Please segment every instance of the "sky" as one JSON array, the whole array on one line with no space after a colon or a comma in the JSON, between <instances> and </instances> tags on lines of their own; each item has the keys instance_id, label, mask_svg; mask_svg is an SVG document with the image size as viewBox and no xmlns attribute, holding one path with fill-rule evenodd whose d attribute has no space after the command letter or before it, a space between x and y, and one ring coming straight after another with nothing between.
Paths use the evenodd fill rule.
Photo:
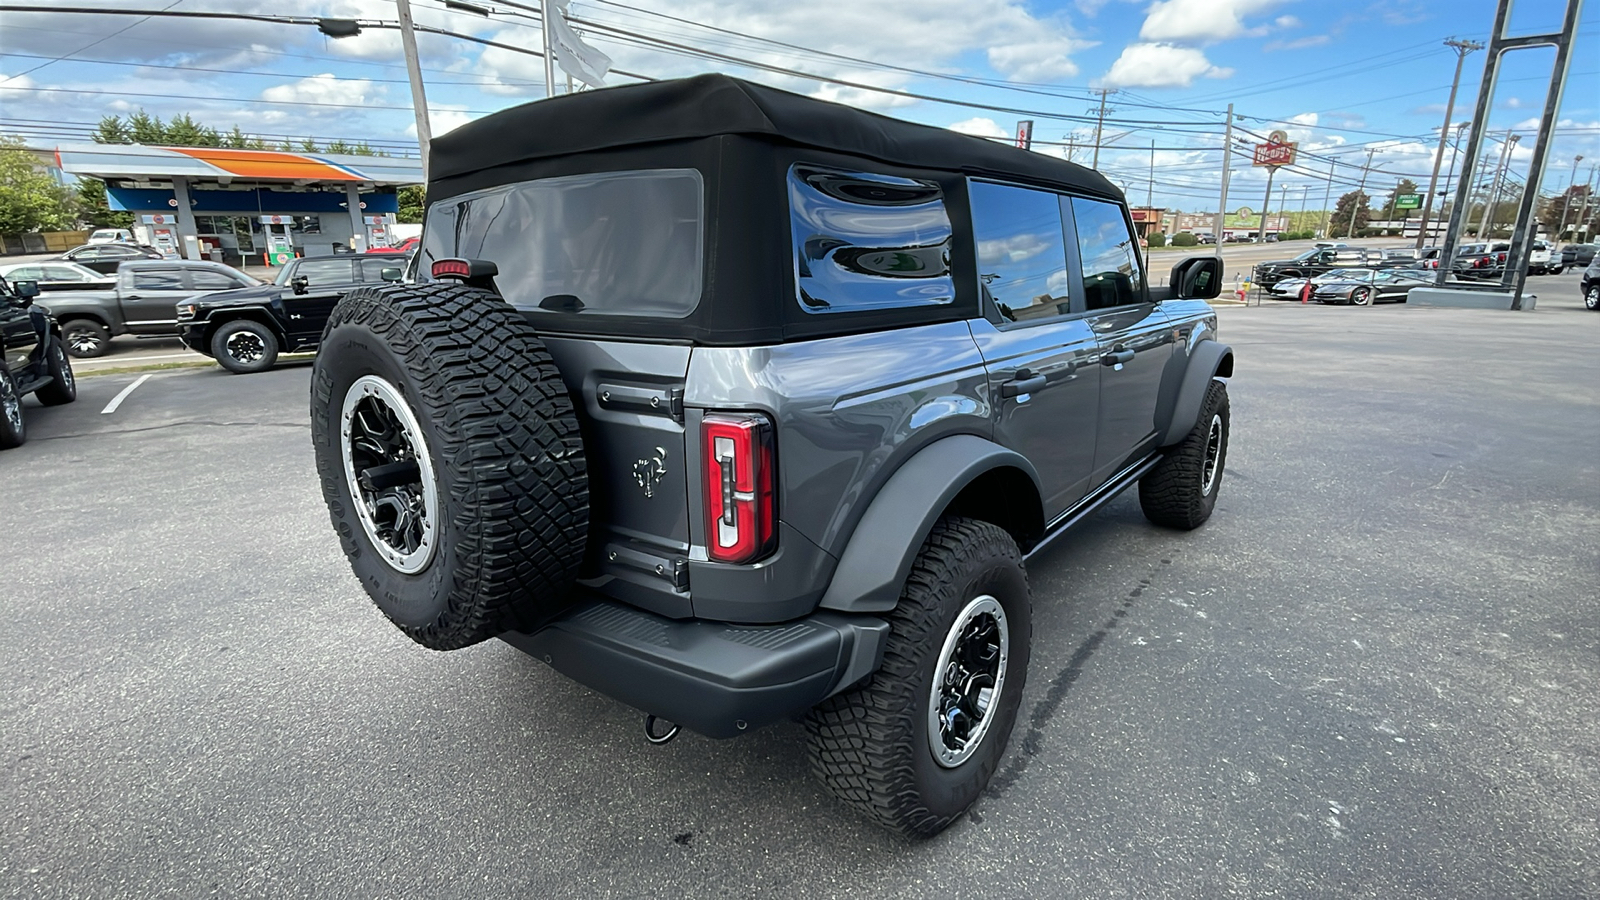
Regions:
<instances>
[{"instance_id":1,"label":"sky","mask_svg":"<svg viewBox=\"0 0 1600 900\"><path fill-rule=\"evenodd\" d=\"M1277 175L1270 207L1322 209L1330 184L1333 198L1361 183L1379 200L1403 177L1427 186L1457 55L1442 42L1452 37L1488 42L1495 0L1388 0L1333 3L1292 0L925 0L913 3L870 0L573 0L568 12L587 41L613 58L616 72L663 79L717 71L923 123L999 138L1013 134L1019 119L1034 120L1035 149L1090 163L1101 90L1109 90L1098 168L1127 191L1131 202L1195 211L1216 209L1220 191L1225 110L1233 102L1239 139L1254 143L1279 128L1300 144L1301 165ZM370 27L354 38L329 39L307 24L51 12L0 12L0 133L20 135L36 146L83 139L101 117L143 110L165 117L184 112L213 127L283 138L366 141L394 152L415 152L415 125L398 32ZM507 49L429 33L418 36L433 131L438 134L478 116L545 96L541 58L514 50L541 46L535 0L510 4L470 0L490 15L447 9L443 0L411 0L417 23L503 44ZM1583 183L1600 156L1600 4L1586 4L1543 186L1562 191L1575 171ZM1510 170L1527 172L1553 56L1549 48L1507 55L1489 117L1494 158L1508 128L1515 134ZM82 7L352 18L393 23L397 7L387 0L294 0L270 6L244 0L82 0ZM1236 154L1227 208L1262 207L1267 174ZM1523 0L1513 9L1512 33L1558 28L1562 0ZM1469 54L1452 122L1470 119L1487 55ZM608 85L638 80L613 73Z\"/></svg>"}]
</instances>

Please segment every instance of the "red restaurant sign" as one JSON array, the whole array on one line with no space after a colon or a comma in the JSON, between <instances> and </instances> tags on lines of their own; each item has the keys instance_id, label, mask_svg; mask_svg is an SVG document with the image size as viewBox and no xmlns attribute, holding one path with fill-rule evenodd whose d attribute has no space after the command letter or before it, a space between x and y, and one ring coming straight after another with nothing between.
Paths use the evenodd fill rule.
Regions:
<instances>
[{"instance_id":1,"label":"red restaurant sign","mask_svg":"<svg viewBox=\"0 0 1600 900\"><path fill-rule=\"evenodd\" d=\"M1266 143L1255 145L1253 161L1253 166L1263 166L1274 167L1294 164L1297 150L1297 143L1288 141L1286 133L1280 130L1271 132Z\"/></svg>"}]
</instances>

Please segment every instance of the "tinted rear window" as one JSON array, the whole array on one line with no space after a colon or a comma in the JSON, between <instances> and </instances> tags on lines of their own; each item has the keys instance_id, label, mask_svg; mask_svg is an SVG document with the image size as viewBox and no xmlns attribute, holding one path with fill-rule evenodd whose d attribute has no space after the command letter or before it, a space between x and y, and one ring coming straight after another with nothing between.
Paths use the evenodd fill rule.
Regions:
<instances>
[{"instance_id":1,"label":"tinted rear window","mask_svg":"<svg viewBox=\"0 0 1600 900\"><path fill-rule=\"evenodd\" d=\"M428 211L418 277L429 281L431 262L449 257L493 261L500 272L494 280L502 295L517 308L598 315L684 317L695 309L702 293L704 244L704 186L699 172L693 169L656 169L580 175L537 180L455 197L434 204Z\"/></svg>"}]
</instances>

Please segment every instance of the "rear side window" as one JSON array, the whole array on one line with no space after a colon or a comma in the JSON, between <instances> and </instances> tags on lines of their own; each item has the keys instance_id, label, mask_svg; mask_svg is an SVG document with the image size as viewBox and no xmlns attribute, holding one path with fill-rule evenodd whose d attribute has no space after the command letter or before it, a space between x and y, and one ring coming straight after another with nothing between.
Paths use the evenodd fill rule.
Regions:
<instances>
[{"instance_id":1,"label":"rear side window","mask_svg":"<svg viewBox=\"0 0 1600 900\"><path fill-rule=\"evenodd\" d=\"M1096 310L1144 302L1143 276L1133 237L1121 207L1117 204L1075 197L1071 201L1080 255L1087 309Z\"/></svg>"},{"instance_id":2,"label":"rear side window","mask_svg":"<svg viewBox=\"0 0 1600 900\"><path fill-rule=\"evenodd\" d=\"M519 309L602 315L685 317L697 307L702 292L704 247L704 186L699 171L685 168L614 172L541 179L435 202L428 212L418 276L429 281L432 261L455 257L493 261L500 272L494 280L502 295Z\"/></svg>"},{"instance_id":3,"label":"rear side window","mask_svg":"<svg viewBox=\"0 0 1600 900\"><path fill-rule=\"evenodd\" d=\"M1020 187L973 181L969 186L980 283L1006 320L1017 321L1052 317L1069 313L1069 273L1063 237L1061 197L1054 193Z\"/></svg>"},{"instance_id":4,"label":"rear side window","mask_svg":"<svg viewBox=\"0 0 1600 900\"><path fill-rule=\"evenodd\" d=\"M306 277L308 288L312 288L353 283L352 268L352 261L347 259L314 259L301 262L295 273L295 277Z\"/></svg>"},{"instance_id":5,"label":"rear side window","mask_svg":"<svg viewBox=\"0 0 1600 900\"><path fill-rule=\"evenodd\" d=\"M952 231L940 186L921 180L796 164L790 168L788 183L792 247L795 260L796 294L804 311L816 314L945 305L954 302L955 292L949 265Z\"/></svg>"},{"instance_id":6,"label":"rear side window","mask_svg":"<svg viewBox=\"0 0 1600 900\"><path fill-rule=\"evenodd\" d=\"M361 276L359 280L363 283L382 283L382 273L385 268L400 268L400 259L391 256L387 258L373 259L363 259L358 261Z\"/></svg>"},{"instance_id":7,"label":"rear side window","mask_svg":"<svg viewBox=\"0 0 1600 900\"><path fill-rule=\"evenodd\" d=\"M230 290L243 286L243 282L219 271L192 270L188 273L191 288L196 290L211 291Z\"/></svg>"},{"instance_id":8,"label":"rear side window","mask_svg":"<svg viewBox=\"0 0 1600 900\"><path fill-rule=\"evenodd\" d=\"M133 288L137 290L167 290L176 291L184 289L181 272L174 270L142 270L134 273L132 281Z\"/></svg>"}]
</instances>

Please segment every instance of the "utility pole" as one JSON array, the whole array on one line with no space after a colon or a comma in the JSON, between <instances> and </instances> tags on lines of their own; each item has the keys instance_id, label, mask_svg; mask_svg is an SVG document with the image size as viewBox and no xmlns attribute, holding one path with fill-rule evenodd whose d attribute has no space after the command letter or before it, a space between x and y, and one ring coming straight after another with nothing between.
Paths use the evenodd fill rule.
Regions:
<instances>
[{"instance_id":1,"label":"utility pole","mask_svg":"<svg viewBox=\"0 0 1600 900\"><path fill-rule=\"evenodd\" d=\"M1234 108L1230 102L1227 110L1225 135L1222 164L1221 191L1218 211L1216 215L1214 229L1214 245L1217 257L1221 259L1224 236L1224 228L1228 195L1232 152Z\"/></svg>"},{"instance_id":2,"label":"utility pole","mask_svg":"<svg viewBox=\"0 0 1600 900\"><path fill-rule=\"evenodd\" d=\"M1153 210L1153 175L1155 160L1155 152L1156 143L1152 139L1149 173L1149 177L1147 189L1147 210Z\"/></svg>"},{"instance_id":3,"label":"utility pole","mask_svg":"<svg viewBox=\"0 0 1600 900\"><path fill-rule=\"evenodd\" d=\"M1590 176L1586 183L1587 191L1577 219L1574 224L1575 234L1581 228L1587 236L1587 227L1589 211L1594 194L1594 183L1597 167L1592 164Z\"/></svg>"},{"instance_id":4,"label":"utility pole","mask_svg":"<svg viewBox=\"0 0 1600 900\"><path fill-rule=\"evenodd\" d=\"M1443 124L1441 131L1439 145L1423 207L1423 215L1416 246L1419 250L1423 247L1440 167L1458 89L1464 61L1467 55L1476 50L1482 49L1484 45L1474 41L1465 41L1452 38L1445 41L1445 45L1453 49L1458 57Z\"/></svg>"},{"instance_id":5,"label":"utility pole","mask_svg":"<svg viewBox=\"0 0 1600 900\"><path fill-rule=\"evenodd\" d=\"M1376 148L1369 148L1366 162L1363 166L1361 179L1358 188L1356 201L1364 206L1368 206L1364 192L1365 183L1370 172L1371 164ZM1352 208L1346 237L1353 237L1359 212L1359 208Z\"/></svg>"},{"instance_id":6,"label":"utility pole","mask_svg":"<svg viewBox=\"0 0 1600 900\"><path fill-rule=\"evenodd\" d=\"M559 10L552 10L553 4L547 1L541 3L540 14L544 63L544 76L547 99L554 96L555 88L554 62L551 20L551 14L560 15Z\"/></svg>"},{"instance_id":7,"label":"utility pole","mask_svg":"<svg viewBox=\"0 0 1600 900\"><path fill-rule=\"evenodd\" d=\"M1576 169L1584 157L1580 155L1576 155L1573 160L1571 173L1569 177L1569 187L1565 193L1561 220L1554 239L1559 241L1565 232L1567 217L1570 205L1570 201L1575 188Z\"/></svg>"},{"instance_id":8,"label":"utility pole","mask_svg":"<svg viewBox=\"0 0 1600 900\"><path fill-rule=\"evenodd\" d=\"M1073 161L1073 155L1075 147L1074 137L1071 133L1066 136L1067 140L1067 149L1066 158L1069 163Z\"/></svg>"},{"instance_id":9,"label":"utility pole","mask_svg":"<svg viewBox=\"0 0 1600 900\"><path fill-rule=\"evenodd\" d=\"M1330 158L1330 167L1324 201L1324 214L1321 228L1319 230L1323 238L1331 238L1332 236L1329 230L1330 218L1332 209L1331 202L1331 192L1333 185L1336 162Z\"/></svg>"},{"instance_id":10,"label":"utility pole","mask_svg":"<svg viewBox=\"0 0 1600 900\"><path fill-rule=\"evenodd\" d=\"M1305 222L1306 210L1311 185L1307 183L1301 186L1302 205L1296 220L1290 223L1290 230L1301 231Z\"/></svg>"},{"instance_id":11,"label":"utility pole","mask_svg":"<svg viewBox=\"0 0 1600 900\"><path fill-rule=\"evenodd\" d=\"M1500 157L1493 170L1488 187L1488 196L1478 234L1478 240L1485 241L1489 240L1488 231L1492 224L1493 207L1498 201L1500 182L1503 168L1507 165L1512 146L1521 138L1508 129L1506 133L1507 137L1503 144Z\"/></svg>"},{"instance_id":12,"label":"utility pole","mask_svg":"<svg viewBox=\"0 0 1600 900\"><path fill-rule=\"evenodd\" d=\"M1095 136L1095 144L1092 161L1091 168L1098 168L1098 157L1101 146L1104 119L1107 113L1113 111L1106 106L1107 97L1115 90L1102 88L1096 90L1100 95Z\"/></svg>"},{"instance_id":13,"label":"utility pole","mask_svg":"<svg viewBox=\"0 0 1600 900\"><path fill-rule=\"evenodd\" d=\"M396 0L403 48L408 71L424 180L428 177L431 134L428 111L414 31L414 25L409 0Z\"/></svg>"},{"instance_id":14,"label":"utility pole","mask_svg":"<svg viewBox=\"0 0 1600 900\"><path fill-rule=\"evenodd\" d=\"M1444 218L1445 195L1449 195L1455 198L1453 202L1459 203L1461 199L1460 183L1456 182L1454 174L1457 161L1459 155L1462 132L1471 125L1470 121L1465 121L1457 124L1456 133L1451 156L1451 162L1445 182L1445 187L1440 193L1440 208L1439 215L1442 222Z\"/></svg>"}]
</instances>

